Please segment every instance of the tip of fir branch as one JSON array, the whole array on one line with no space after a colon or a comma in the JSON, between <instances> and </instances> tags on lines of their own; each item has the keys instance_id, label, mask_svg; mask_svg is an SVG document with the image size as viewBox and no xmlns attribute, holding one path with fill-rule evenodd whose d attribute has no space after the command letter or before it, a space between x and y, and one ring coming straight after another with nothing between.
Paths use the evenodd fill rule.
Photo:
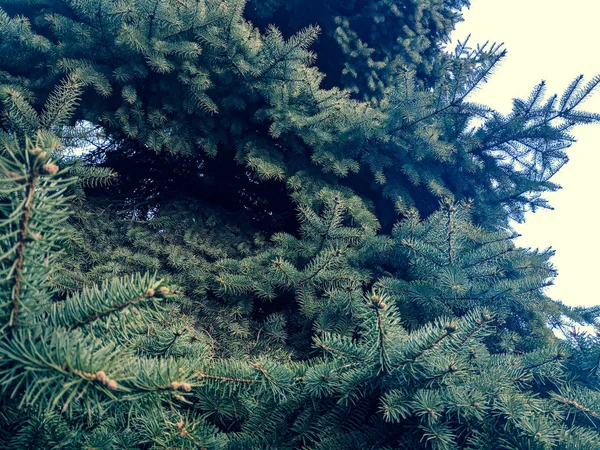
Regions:
<instances>
[{"instance_id":1,"label":"tip of fir branch","mask_svg":"<svg viewBox=\"0 0 600 450\"><path fill-rule=\"evenodd\" d=\"M458 328L458 324L455 322L450 322L445 325L445 328L448 333L452 333L456 331Z\"/></svg>"},{"instance_id":2,"label":"tip of fir branch","mask_svg":"<svg viewBox=\"0 0 600 450\"><path fill-rule=\"evenodd\" d=\"M47 163L42 166L42 173L53 175L57 173L59 169L59 168L56 164L52 163Z\"/></svg>"},{"instance_id":3,"label":"tip of fir branch","mask_svg":"<svg viewBox=\"0 0 600 450\"><path fill-rule=\"evenodd\" d=\"M97 371L95 375L95 379L101 382L105 382L108 379L104 371Z\"/></svg>"},{"instance_id":4,"label":"tip of fir branch","mask_svg":"<svg viewBox=\"0 0 600 450\"><path fill-rule=\"evenodd\" d=\"M172 381L174 382L171 382L170 387L175 390L180 390L186 392L191 392L192 388L190 384L186 382L181 383L176 381Z\"/></svg>"},{"instance_id":5,"label":"tip of fir branch","mask_svg":"<svg viewBox=\"0 0 600 450\"><path fill-rule=\"evenodd\" d=\"M97 371L93 378L96 382L97 381L102 384L106 387L111 390L115 390L119 387L116 381L111 379L106 375L104 371L100 370L101 371Z\"/></svg>"},{"instance_id":6,"label":"tip of fir branch","mask_svg":"<svg viewBox=\"0 0 600 450\"><path fill-rule=\"evenodd\" d=\"M170 291L168 290L170 289L165 286L160 286L162 287L158 288L157 295L160 297L167 295Z\"/></svg>"},{"instance_id":7,"label":"tip of fir branch","mask_svg":"<svg viewBox=\"0 0 600 450\"><path fill-rule=\"evenodd\" d=\"M24 178L22 175L16 172L10 171L9 172L8 170L7 175L10 179L17 181L16 182L24 183L25 179Z\"/></svg>"}]
</instances>

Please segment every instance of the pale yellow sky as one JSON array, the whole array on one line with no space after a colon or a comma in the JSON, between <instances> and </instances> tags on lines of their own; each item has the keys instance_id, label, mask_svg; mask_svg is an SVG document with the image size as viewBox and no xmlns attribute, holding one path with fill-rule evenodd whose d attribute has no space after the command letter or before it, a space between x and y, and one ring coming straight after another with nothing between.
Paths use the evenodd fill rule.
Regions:
<instances>
[{"instance_id":1,"label":"pale yellow sky","mask_svg":"<svg viewBox=\"0 0 600 450\"><path fill-rule=\"evenodd\" d=\"M500 1L472 0L472 7L464 12L465 21L459 24L452 37L461 40L471 33L470 43L503 42L508 53L502 64L484 87L471 96L471 100L488 105L504 113L510 110L512 97L527 97L532 88L543 79L547 81L548 94L561 93L577 75L584 74L586 82L600 72L600 58L597 53L600 42L600 0L504 0ZM551 180L563 186L562 190L547 196L554 208L527 215L525 224L514 226L523 236L516 242L523 247L543 248L551 247L557 251L553 262L560 273L554 285L547 290L548 295L570 305L600 305L600 290L597 283L600 277L600 130L599 124L577 128L574 134L578 141L569 151L570 162ZM584 104L586 110L600 113L600 91Z\"/></svg>"}]
</instances>

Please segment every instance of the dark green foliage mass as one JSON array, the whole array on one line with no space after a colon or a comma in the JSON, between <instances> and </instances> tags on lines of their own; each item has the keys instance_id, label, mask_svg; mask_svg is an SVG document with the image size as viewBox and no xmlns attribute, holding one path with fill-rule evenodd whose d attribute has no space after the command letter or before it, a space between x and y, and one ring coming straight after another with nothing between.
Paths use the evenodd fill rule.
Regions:
<instances>
[{"instance_id":1,"label":"dark green foliage mass","mask_svg":"<svg viewBox=\"0 0 600 450\"><path fill-rule=\"evenodd\" d=\"M459 44L453 53L443 48L467 0L322 1L156 0L0 0L0 447L11 449L396 449L600 449L599 338L569 328L573 323L596 325L598 308L568 308L543 293L556 274L550 262L553 252L517 248L509 220L523 220L525 211L549 207L542 194L559 188L550 179L566 162L573 126L598 122L600 116L579 109L600 81L577 77L561 96L546 97L543 82L525 99L516 99L508 116L469 101L469 95L485 82L506 53L499 46Z\"/></svg>"}]
</instances>

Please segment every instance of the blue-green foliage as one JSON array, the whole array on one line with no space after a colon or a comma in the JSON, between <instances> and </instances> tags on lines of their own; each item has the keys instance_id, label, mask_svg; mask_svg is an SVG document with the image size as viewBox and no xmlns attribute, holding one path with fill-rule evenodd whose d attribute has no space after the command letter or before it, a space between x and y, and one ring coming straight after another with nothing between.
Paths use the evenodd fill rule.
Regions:
<instances>
[{"instance_id":1,"label":"blue-green foliage","mask_svg":"<svg viewBox=\"0 0 600 450\"><path fill-rule=\"evenodd\" d=\"M552 253L518 249L508 224L529 209L548 206L541 194L558 188L550 179L566 161L573 126L597 122L600 116L579 109L600 81L576 78L563 95L545 98L543 82L505 116L469 101L469 94L486 81L506 53L500 47L459 44L453 54L441 49L467 1L261 1L222 0L40 1L0 0L0 448L297 449L600 449L600 413L598 337L568 330L571 323L595 325L599 308L570 309L543 294L556 274L550 262Z\"/></svg>"}]
</instances>

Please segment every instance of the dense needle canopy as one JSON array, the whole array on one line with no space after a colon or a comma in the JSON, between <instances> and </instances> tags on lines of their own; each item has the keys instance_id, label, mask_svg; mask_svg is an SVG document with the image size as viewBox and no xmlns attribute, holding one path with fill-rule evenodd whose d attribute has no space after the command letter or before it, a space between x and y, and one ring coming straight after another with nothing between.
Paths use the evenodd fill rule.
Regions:
<instances>
[{"instance_id":1,"label":"dense needle canopy","mask_svg":"<svg viewBox=\"0 0 600 450\"><path fill-rule=\"evenodd\" d=\"M543 294L555 275L550 253L517 248L509 224L530 209L549 207L542 194L558 188L550 179L566 162L573 126L600 121L600 116L579 108L600 80L576 78L561 95L546 96L544 82L534 87L528 99L516 99L508 116L470 101L470 95L489 78L505 54L501 46L460 43L452 53L442 50L468 1L406 0L366 1L114 0L0 0L0 402L0 448L411 449L600 449L597 338L569 333L569 322L595 323L597 309L569 309ZM551 328L561 328L569 338L557 340Z\"/></svg>"}]
</instances>

